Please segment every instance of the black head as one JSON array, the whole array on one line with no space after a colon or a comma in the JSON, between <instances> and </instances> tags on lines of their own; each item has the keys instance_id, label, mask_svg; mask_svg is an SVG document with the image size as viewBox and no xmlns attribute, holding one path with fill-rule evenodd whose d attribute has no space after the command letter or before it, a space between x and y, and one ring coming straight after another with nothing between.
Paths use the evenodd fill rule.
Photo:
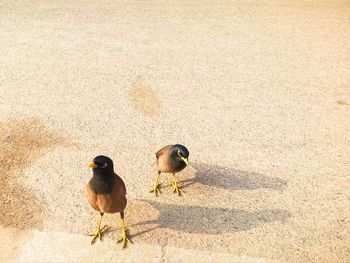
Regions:
<instances>
[{"instance_id":1,"label":"black head","mask_svg":"<svg viewBox=\"0 0 350 263\"><path fill-rule=\"evenodd\" d=\"M107 174L113 172L114 172L113 162L109 157L101 155L99 155L94 158L92 162L89 163L89 167L93 169L94 174Z\"/></svg>"},{"instance_id":2,"label":"black head","mask_svg":"<svg viewBox=\"0 0 350 263\"><path fill-rule=\"evenodd\" d=\"M177 145L174 145L174 149L176 152L176 158L180 161L184 162L187 166L188 165L188 161L189 153L188 149L184 146L179 144L175 144Z\"/></svg>"},{"instance_id":3,"label":"black head","mask_svg":"<svg viewBox=\"0 0 350 263\"><path fill-rule=\"evenodd\" d=\"M189 157L189 153L188 149L184 146L179 144L177 144L173 146L176 147L178 149L181 156L187 159Z\"/></svg>"}]
</instances>

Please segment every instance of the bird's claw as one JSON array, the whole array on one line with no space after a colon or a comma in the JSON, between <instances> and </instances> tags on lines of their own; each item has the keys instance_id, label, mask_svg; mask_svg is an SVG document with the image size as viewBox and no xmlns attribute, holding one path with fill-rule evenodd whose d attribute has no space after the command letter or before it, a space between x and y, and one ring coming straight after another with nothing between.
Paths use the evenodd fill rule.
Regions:
<instances>
[{"instance_id":1,"label":"bird's claw","mask_svg":"<svg viewBox=\"0 0 350 263\"><path fill-rule=\"evenodd\" d=\"M96 242L97 237L100 241L101 239L101 234L103 230L108 226L106 225L101 228L103 229L98 228L96 232L97 233L91 233L87 235L89 236L93 236L93 238L91 242L91 246L92 245Z\"/></svg>"},{"instance_id":2,"label":"bird's claw","mask_svg":"<svg viewBox=\"0 0 350 263\"><path fill-rule=\"evenodd\" d=\"M159 193L160 195L161 191L159 189L159 185L155 185L154 188L149 192L151 193L155 193L155 194L157 197Z\"/></svg>"},{"instance_id":3,"label":"bird's claw","mask_svg":"<svg viewBox=\"0 0 350 263\"><path fill-rule=\"evenodd\" d=\"M91 245L93 245L98 237L99 240L101 240L101 233L99 232L95 232L97 233L93 233L89 234L89 236L93 236L93 238L91 242Z\"/></svg>"},{"instance_id":4,"label":"bird's claw","mask_svg":"<svg viewBox=\"0 0 350 263\"><path fill-rule=\"evenodd\" d=\"M173 191L173 192L178 194L180 196L181 195L181 191L177 185L173 182L172 181Z\"/></svg>"},{"instance_id":5,"label":"bird's claw","mask_svg":"<svg viewBox=\"0 0 350 263\"><path fill-rule=\"evenodd\" d=\"M123 242L122 250L123 249L127 248L126 247L127 242L131 243L132 245L132 241L128 239L126 233L126 228L125 230L124 228L123 233L120 239L118 239L118 243Z\"/></svg>"}]
</instances>

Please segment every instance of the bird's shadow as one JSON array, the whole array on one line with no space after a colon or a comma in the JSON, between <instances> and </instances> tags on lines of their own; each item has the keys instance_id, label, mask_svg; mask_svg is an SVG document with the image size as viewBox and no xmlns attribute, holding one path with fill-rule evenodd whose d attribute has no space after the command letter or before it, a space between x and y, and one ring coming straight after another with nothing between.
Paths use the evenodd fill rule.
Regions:
<instances>
[{"instance_id":1,"label":"bird's shadow","mask_svg":"<svg viewBox=\"0 0 350 263\"><path fill-rule=\"evenodd\" d=\"M283 191L287 185L287 181L277 177L271 177L261 174L253 172L249 172L237 169L219 166L200 163L192 163L191 166L194 170L194 177L178 181L182 184L182 188L185 188L191 185L196 183L213 187L221 188L225 189L242 190L252 190L262 188L267 188L275 190ZM184 176L186 177L186 173Z\"/></svg>"},{"instance_id":2,"label":"bird's shadow","mask_svg":"<svg viewBox=\"0 0 350 263\"><path fill-rule=\"evenodd\" d=\"M232 209L211 207L191 206L185 206L161 203L161 202L146 200L142 201L142 204L136 205L145 208L148 206L149 211L156 209L158 212L158 218L144 221L130 225L135 226L153 225L154 227L149 228L145 231L143 227L139 228L141 231L133 235L133 237L138 236L158 228L164 228L186 233L199 234L225 234L248 230L254 228L261 226L265 224L277 221L284 221L291 216L287 210L279 209L268 209L252 212L239 209Z\"/></svg>"}]
</instances>

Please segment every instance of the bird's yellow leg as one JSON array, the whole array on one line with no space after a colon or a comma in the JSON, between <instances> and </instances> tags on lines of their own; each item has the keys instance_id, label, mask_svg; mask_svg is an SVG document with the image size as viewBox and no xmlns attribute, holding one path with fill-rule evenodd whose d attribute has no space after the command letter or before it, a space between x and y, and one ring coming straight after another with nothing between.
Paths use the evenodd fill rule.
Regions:
<instances>
[{"instance_id":1,"label":"bird's yellow leg","mask_svg":"<svg viewBox=\"0 0 350 263\"><path fill-rule=\"evenodd\" d=\"M126 232L125 223L123 218L121 219L122 223L122 235L120 239L119 238L118 242L123 242L123 244L122 248L123 250L126 246L126 244L127 242L132 243L128 238Z\"/></svg>"},{"instance_id":2,"label":"bird's yellow leg","mask_svg":"<svg viewBox=\"0 0 350 263\"><path fill-rule=\"evenodd\" d=\"M94 243L97 237L100 241L101 239L101 225L102 221L103 213L100 213L98 224L97 228L96 233L89 234L89 236L93 236L93 238L91 242L91 244L95 244Z\"/></svg>"},{"instance_id":3,"label":"bird's yellow leg","mask_svg":"<svg viewBox=\"0 0 350 263\"><path fill-rule=\"evenodd\" d=\"M173 179L172 184L173 188L173 192L176 192L179 196L181 192L178 186L177 185L176 177L174 173L173 175Z\"/></svg>"},{"instance_id":4,"label":"bird's yellow leg","mask_svg":"<svg viewBox=\"0 0 350 263\"><path fill-rule=\"evenodd\" d=\"M159 191L159 185L158 183L160 172L158 172L158 176L157 174L155 182L154 187L151 191L152 192L154 192L156 196L158 195Z\"/></svg>"}]
</instances>

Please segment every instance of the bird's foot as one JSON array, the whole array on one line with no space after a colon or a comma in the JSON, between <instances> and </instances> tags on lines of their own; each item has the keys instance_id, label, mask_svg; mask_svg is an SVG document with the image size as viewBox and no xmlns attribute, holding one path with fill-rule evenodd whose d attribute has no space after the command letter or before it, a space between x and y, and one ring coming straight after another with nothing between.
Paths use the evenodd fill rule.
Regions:
<instances>
[{"instance_id":1,"label":"bird's foot","mask_svg":"<svg viewBox=\"0 0 350 263\"><path fill-rule=\"evenodd\" d=\"M179 187L178 187L176 183L172 182L173 190L173 192L178 194L180 196L181 195L181 191Z\"/></svg>"},{"instance_id":2,"label":"bird's foot","mask_svg":"<svg viewBox=\"0 0 350 263\"><path fill-rule=\"evenodd\" d=\"M98 226L96 233L91 233L87 235L92 236L93 236L93 238L91 242L91 246L92 245L96 242L97 237L100 241L101 239L101 234L103 230L108 226L106 225L102 227L102 228L101 230Z\"/></svg>"},{"instance_id":3,"label":"bird's foot","mask_svg":"<svg viewBox=\"0 0 350 263\"><path fill-rule=\"evenodd\" d=\"M157 197L160 192L161 194L161 191L159 189L159 184L156 184L152 190L149 192L154 193L155 193L155 194Z\"/></svg>"},{"instance_id":4,"label":"bird's foot","mask_svg":"<svg viewBox=\"0 0 350 263\"><path fill-rule=\"evenodd\" d=\"M124 227L121 238L118 240L118 243L123 242L122 250L123 249L127 248L126 247L127 242L131 243L132 245L132 243L128 238L126 233L126 229Z\"/></svg>"}]
</instances>

